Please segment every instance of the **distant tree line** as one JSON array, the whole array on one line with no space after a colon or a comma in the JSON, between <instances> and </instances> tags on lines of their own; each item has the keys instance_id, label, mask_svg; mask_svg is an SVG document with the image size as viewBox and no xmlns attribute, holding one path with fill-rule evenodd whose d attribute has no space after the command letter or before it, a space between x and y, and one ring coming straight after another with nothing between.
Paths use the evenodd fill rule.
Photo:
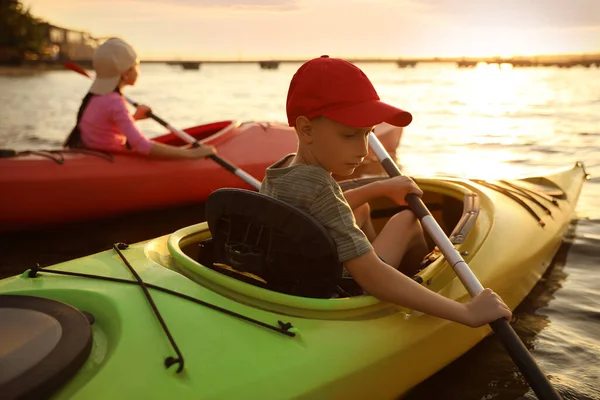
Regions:
<instances>
[{"instance_id":1,"label":"distant tree line","mask_svg":"<svg viewBox=\"0 0 600 400\"><path fill-rule=\"evenodd\" d=\"M28 59L37 59L41 53L43 53L46 47L47 27L43 21L32 16L29 10L18 0L0 0L0 63L16 64Z\"/></svg>"}]
</instances>

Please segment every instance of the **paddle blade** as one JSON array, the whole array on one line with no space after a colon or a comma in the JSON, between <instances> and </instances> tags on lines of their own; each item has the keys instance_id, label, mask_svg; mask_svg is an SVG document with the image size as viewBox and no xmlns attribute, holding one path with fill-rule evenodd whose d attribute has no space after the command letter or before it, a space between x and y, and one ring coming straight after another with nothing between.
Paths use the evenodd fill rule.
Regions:
<instances>
[{"instance_id":1,"label":"paddle blade","mask_svg":"<svg viewBox=\"0 0 600 400\"><path fill-rule=\"evenodd\" d=\"M17 151L16 151L12 149L0 149L0 158L13 157L18 155Z\"/></svg>"},{"instance_id":2,"label":"paddle blade","mask_svg":"<svg viewBox=\"0 0 600 400\"><path fill-rule=\"evenodd\" d=\"M79 65L69 61L68 61L64 63L65 67L73 71L85 76L89 78L93 78L92 77L86 69Z\"/></svg>"}]
</instances>

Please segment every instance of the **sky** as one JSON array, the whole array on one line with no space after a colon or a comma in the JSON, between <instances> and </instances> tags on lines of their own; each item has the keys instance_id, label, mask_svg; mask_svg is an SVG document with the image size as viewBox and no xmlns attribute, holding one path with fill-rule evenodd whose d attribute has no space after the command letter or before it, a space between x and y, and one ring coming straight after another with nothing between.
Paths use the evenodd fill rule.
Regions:
<instances>
[{"instance_id":1,"label":"sky","mask_svg":"<svg viewBox=\"0 0 600 400\"><path fill-rule=\"evenodd\" d=\"M23 0L34 15L56 25L72 29L88 31L95 37L118 36L133 44L141 59L205 59L310 58L324 54L341 57L379 57L386 58L531 55L538 54L571 54L600 52L600 0L84 0Z\"/></svg>"}]
</instances>

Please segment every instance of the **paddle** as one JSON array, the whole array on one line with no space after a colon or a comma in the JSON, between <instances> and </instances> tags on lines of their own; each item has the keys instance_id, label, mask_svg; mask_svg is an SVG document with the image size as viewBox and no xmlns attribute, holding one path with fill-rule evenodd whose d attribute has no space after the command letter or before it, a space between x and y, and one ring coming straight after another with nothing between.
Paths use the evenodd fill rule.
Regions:
<instances>
[{"instance_id":1,"label":"paddle","mask_svg":"<svg viewBox=\"0 0 600 400\"><path fill-rule=\"evenodd\" d=\"M211 155L210 158L225 169L239 177L255 189L259 190L262 183L249 174L233 165L217 155ZM174 127L161 118L150 112L146 115L154 120L185 141L189 143L195 148L202 145L193 137L185 132ZM91 74L86 69L79 65L72 62L65 62L64 66L69 69L89 78L93 78ZM135 107L138 107L139 103L126 96L124 96L126 100Z\"/></svg>"},{"instance_id":2,"label":"paddle","mask_svg":"<svg viewBox=\"0 0 600 400\"><path fill-rule=\"evenodd\" d=\"M18 152L12 149L0 149L0 158L3 158L14 157L19 154L18 153Z\"/></svg>"},{"instance_id":3,"label":"paddle","mask_svg":"<svg viewBox=\"0 0 600 400\"><path fill-rule=\"evenodd\" d=\"M489 324L500 339L511 357L539 399L562 399L550 383L506 319L500 319ZM421 199L416 194L407 194L406 201L410 208L419 219L422 225L438 247L472 297L483 291L483 287L462 257L452 244L431 214ZM373 132L369 134L369 144L377 156L386 171L390 177L402 175L398 167Z\"/></svg>"}]
</instances>

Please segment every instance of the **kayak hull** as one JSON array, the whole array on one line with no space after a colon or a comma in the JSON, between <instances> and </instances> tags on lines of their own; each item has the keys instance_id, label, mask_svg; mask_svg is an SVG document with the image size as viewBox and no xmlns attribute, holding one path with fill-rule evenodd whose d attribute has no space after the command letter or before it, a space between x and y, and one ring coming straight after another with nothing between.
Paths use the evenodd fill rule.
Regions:
<instances>
[{"instance_id":1,"label":"kayak hull","mask_svg":"<svg viewBox=\"0 0 600 400\"><path fill-rule=\"evenodd\" d=\"M28 153L10 158L0 158L0 187L0 232L31 229L55 224L94 219L134 212L202 202L215 190L222 187L229 187L251 189L249 185L210 159L190 160L183 159L169 160L157 160L129 153L114 154L65 151L50 153ZM285 125L270 123L224 121L186 129L187 133L206 144L216 146L219 156L235 165L260 181L264 176L266 168L282 157L296 150L297 138L293 129ZM397 132L387 127L377 133L385 143L397 145L401 131ZM183 141L173 134L168 134L152 140L171 145L184 145Z\"/></svg>"},{"instance_id":2,"label":"kayak hull","mask_svg":"<svg viewBox=\"0 0 600 400\"><path fill-rule=\"evenodd\" d=\"M155 303L185 359L184 371L176 374L176 366L165 369L164 358L175 354L142 292L136 285L83 277L56 275L44 270L68 271L133 281L124 261L112 250L60 264L43 270L34 279L27 274L0 281L0 294L32 295L60 300L95 315L92 353L78 374L55 395L55 399L146 398L295 398L318 399L347 398L395 398L465 353L490 332L489 327L473 329L386 303L367 295L341 299L308 299L268 291L220 274L195 262L193 252L198 242L210 236L206 222L121 250L124 256L145 282L173 290L227 310L229 314L150 288ZM513 310L529 292L549 265L570 223L585 175L581 165L545 176L543 181L519 181L520 185L530 185L539 191L560 191L562 198L556 198L557 205L549 205L553 215L546 215L538 204L522 198L544 222L544 227L520 204L502 193L474 181L445 178L416 179L425 192L424 201L431 206L451 198L460 208L473 198L477 198L477 219L459 232L467 234L455 244L483 285L499 293ZM463 303L469 295L441 255L420 273L425 287ZM282 333L276 329L289 322L293 328ZM385 208L387 199L372 205L374 209ZM449 221L441 216L440 221L444 227ZM275 328L266 328L255 321Z\"/></svg>"},{"instance_id":3,"label":"kayak hull","mask_svg":"<svg viewBox=\"0 0 600 400\"><path fill-rule=\"evenodd\" d=\"M45 157L34 154L1 160L3 194L0 198L0 229L5 231L31 228L52 224L98 218L140 210L187 204L202 201L214 190L224 185L233 187L248 188L247 184L208 159L194 160L156 160L132 154L112 154L110 159L93 155L77 153L66 153L61 164ZM218 147L219 155L227 160L238 160L239 166L261 180L266 167L295 146L294 139L284 125L262 125L257 123L239 124L230 121L202 142Z\"/></svg>"}]
</instances>

